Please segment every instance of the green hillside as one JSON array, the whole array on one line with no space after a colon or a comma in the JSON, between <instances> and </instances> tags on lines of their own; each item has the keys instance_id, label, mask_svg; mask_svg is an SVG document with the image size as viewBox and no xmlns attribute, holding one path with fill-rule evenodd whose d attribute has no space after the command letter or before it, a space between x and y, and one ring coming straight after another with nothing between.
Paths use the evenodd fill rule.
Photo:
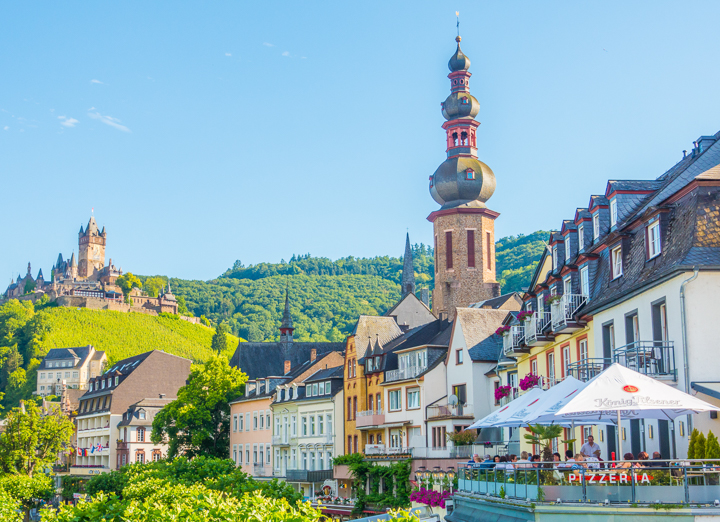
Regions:
<instances>
[{"instance_id":1,"label":"green hillside","mask_svg":"<svg viewBox=\"0 0 720 522\"><path fill-rule=\"evenodd\" d=\"M403 259L399 257L384 256L371 258L348 257L335 260L313 257L308 254L277 263L262 263L245 267L239 260L219 278L205 282L171 279L172 288L177 295L183 297L189 309L197 316L203 315L215 322L224 322L235 333L252 341L277 341L284 302L284 287L289 284L296 339L304 341L339 341L349 334L359 314L379 315L384 313L399 299ZM527 286L544 247L548 232L539 231L532 234L506 237L496 242L496 263L498 279L504 293L521 290ZM420 244L412 246L415 276L418 290L423 287L433 288L434 259L433 248Z\"/></svg>"},{"instance_id":2,"label":"green hillside","mask_svg":"<svg viewBox=\"0 0 720 522\"><path fill-rule=\"evenodd\" d=\"M4 405L16 405L19 398L28 397L35 388L36 370L39 362L49 349L56 347L71 347L92 344L95 348L106 352L110 363L147 351L158 349L199 362L206 360L212 353L210 348L215 329L189 323L171 315L153 316L143 314L56 307L46 305L34 306L30 303L11 300L0 307L0 392L5 392ZM239 341L238 337L230 336L225 354L232 354Z\"/></svg>"}]
</instances>

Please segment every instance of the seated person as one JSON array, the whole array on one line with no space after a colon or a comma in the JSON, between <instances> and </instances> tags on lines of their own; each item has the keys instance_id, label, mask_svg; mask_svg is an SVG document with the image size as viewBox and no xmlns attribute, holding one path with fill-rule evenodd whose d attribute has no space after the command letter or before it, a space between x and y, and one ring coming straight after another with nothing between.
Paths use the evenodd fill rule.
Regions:
<instances>
[{"instance_id":1,"label":"seated person","mask_svg":"<svg viewBox=\"0 0 720 522\"><path fill-rule=\"evenodd\" d=\"M553 467L557 469L558 468L564 467L564 464L562 463L561 456L558 452L554 452L556 453L553 453Z\"/></svg>"},{"instance_id":2,"label":"seated person","mask_svg":"<svg viewBox=\"0 0 720 522\"><path fill-rule=\"evenodd\" d=\"M515 466L517 462L517 456L513 454L509 455L508 460L505 467L506 471L513 471L515 470Z\"/></svg>"},{"instance_id":3,"label":"seated person","mask_svg":"<svg viewBox=\"0 0 720 522\"><path fill-rule=\"evenodd\" d=\"M582 469L580 468L585 469L589 466L584 462L584 457L581 452L574 455L573 465L572 463L571 469L575 470ZM570 460L567 461L570 462Z\"/></svg>"},{"instance_id":4,"label":"seated person","mask_svg":"<svg viewBox=\"0 0 720 522\"><path fill-rule=\"evenodd\" d=\"M566 453L566 458L565 462L558 465L558 468L563 468L568 469L572 468L572 467L575 462L574 454L571 450L567 450Z\"/></svg>"},{"instance_id":5,"label":"seated person","mask_svg":"<svg viewBox=\"0 0 720 522\"><path fill-rule=\"evenodd\" d=\"M519 469L527 468L531 467L529 457L529 455L527 451L522 451L520 455L520 459L516 461L518 462L517 463L516 467Z\"/></svg>"},{"instance_id":6,"label":"seated person","mask_svg":"<svg viewBox=\"0 0 720 522\"><path fill-rule=\"evenodd\" d=\"M484 461L479 465L480 468L489 469L493 468L495 467L495 463L493 461L492 457L488 454L487 453L484 457Z\"/></svg>"},{"instance_id":7,"label":"seated person","mask_svg":"<svg viewBox=\"0 0 720 522\"><path fill-rule=\"evenodd\" d=\"M507 461L507 457L505 456L501 456L500 455L499 460L496 464L495 469L498 470L504 471L506 469Z\"/></svg>"},{"instance_id":8,"label":"seated person","mask_svg":"<svg viewBox=\"0 0 720 522\"><path fill-rule=\"evenodd\" d=\"M628 452L629 453L625 453L623 457L624 461L619 463L618 462L617 468L627 469L633 467L633 463L629 461L631 461L635 460L635 458L633 454Z\"/></svg>"},{"instance_id":9,"label":"seated person","mask_svg":"<svg viewBox=\"0 0 720 522\"><path fill-rule=\"evenodd\" d=\"M656 450L653 454L652 460L645 466L648 467L665 467L669 466L667 461L662 459L661 453L657 451Z\"/></svg>"},{"instance_id":10,"label":"seated person","mask_svg":"<svg viewBox=\"0 0 720 522\"><path fill-rule=\"evenodd\" d=\"M595 455L591 456L584 457L584 459L587 464L587 468L590 469L600 469L601 467L600 461Z\"/></svg>"},{"instance_id":11,"label":"seated person","mask_svg":"<svg viewBox=\"0 0 720 522\"><path fill-rule=\"evenodd\" d=\"M642 468L647 467L646 464L647 464L649 460L649 456L647 452L640 452L638 455L637 461L638 460L643 462L636 462L633 467L638 468Z\"/></svg>"}]
</instances>

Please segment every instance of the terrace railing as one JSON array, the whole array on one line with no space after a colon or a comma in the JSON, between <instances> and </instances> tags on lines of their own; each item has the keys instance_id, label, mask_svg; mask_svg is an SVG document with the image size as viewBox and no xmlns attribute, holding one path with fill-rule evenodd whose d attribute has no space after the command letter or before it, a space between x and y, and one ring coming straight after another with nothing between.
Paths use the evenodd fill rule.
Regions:
<instances>
[{"instance_id":1,"label":"terrace railing","mask_svg":"<svg viewBox=\"0 0 720 522\"><path fill-rule=\"evenodd\" d=\"M654 378L666 378L677 381L677 372L675 364L675 358L674 343L671 341L636 341L615 349L614 354L614 360L622 365L626 367Z\"/></svg>"},{"instance_id":2,"label":"terrace railing","mask_svg":"<svg viewBox=\"0 0 720 522\"><path fill-rule=\"evenodd\" d=\"M385 377L385 382L398 381L403 380L410 379L414 378L427 369L427 366L409 366L405 368L387 371Z\"/></svg>"},{"instance_id":3,"label":"terrace railing","mask_svg":"<svg viewBox=\"0 0 720 522\"><path fill-rule=\"evenodd\" d=\"M524 328L518 325L510 326L510 330L503 336L503 350L506 356L517 356L517 350L521 344L524 338Z\"/></svg>"},{"instance_id":4,"label":"terrace railing","mask_svg":"<svg viewBox=\"0 0 720 522\"><path fill-rule=\"evenodd\" d=\"M534 312L524 323L524 338L526 346L531 346L538 341L538 337L543 335L543 330L551 323L551 312L547 311L548 312Z\"/></svg>"},{"instance_id":5,"label":"terrace railing","mask_svg":"<svg viewBox=\"0 0 720 522\"><path fill-rule=\"evenodd\" d=\"M593 378L612 364L612 360L605 358L586 358L569 364L567 368L568 374L581 381L585 382Z\"/></svg>"},{"instance_id":6,"label":"terrace railing","mask_svg":"<svg viewBox=\"0 0 720 522\"><path fill-rule=\"evenodd\" d=\"M465 463L458 463L458 491L483 494L500 498L502 489L504 497L537 502L556 502L574 504L620 503L625 504L671 504L676 505L699 504L713 504L720 496L720 459L700 461L628 461L624 463L601 463L582 463L596 468L579 467L576 463L576 469L561 467L556 463L538 463L538 468L518 466L512 470L485 468L480 465L471 466ZM620 467L638 465L646 467Z\"/></svg>"}]
</instances>

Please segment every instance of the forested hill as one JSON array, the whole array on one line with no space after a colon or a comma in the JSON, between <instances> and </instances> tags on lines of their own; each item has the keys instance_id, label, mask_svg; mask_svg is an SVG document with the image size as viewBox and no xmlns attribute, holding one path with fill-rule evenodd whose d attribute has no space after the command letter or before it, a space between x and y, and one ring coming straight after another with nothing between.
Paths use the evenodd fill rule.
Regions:
<instances>
[{"instance_id":1,"label":"forested hill","mask_svg":"<svg viewBox=\"0 0 720 522\"><path fill-rule=\"evenodd\" d=\"M207 282L170 279L174 292L185 299L188 307L196 316L204 315L215 323L224 322L236 334L251 341L276 341L283 309L285 287L289 286L291 294L290 304L295 326L295 339L302 341L341 341L352 329L359 314L381 315L399 299L403 258L387 256L369 258L346 257L333 261L326 258L313 257L307 254L276 263L262 263L246 267L239 261L218 278ZM528 285L547 238L548 232L539 231L532 234L506 237L496 242L496 262L498 278L503 293L520 290ZM432 248L421 244L413 246L414 271L418 290L423 287L433 288L434 262Z\"/></svg>"}]
</instances>

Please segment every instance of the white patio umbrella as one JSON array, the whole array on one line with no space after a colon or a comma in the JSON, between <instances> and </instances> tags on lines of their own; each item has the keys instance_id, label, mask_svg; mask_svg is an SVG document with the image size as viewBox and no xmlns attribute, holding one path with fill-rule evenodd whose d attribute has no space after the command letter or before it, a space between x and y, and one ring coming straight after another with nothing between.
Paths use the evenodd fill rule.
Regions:
<instances>
[{"instance_id":1,"label":"white patio umbrella","mask_svg":"<svg viewBox=\"0 0 720 522\"><path fill-rule=\"evenodd\" d=\"M527 404L523 407L518 409L507 419L499 425L507 427L524 426L531 424L556 424L571 425L574 419L569 420L565 423L563 419L558 418L555 413L580 391L587 385L571 376L568 376L558 384L545 391L537 400Z\"/></svg>"},{"instance_id":2,"label":"white patio umbrella","mask_svg":"<svg viewBox=\"0 0 720 522\"><path fill-rule=\"evenodd\" d=\"M593 418L598 422L614 418L618 426L618 453L622 456L622 446L620 432L620 423L622 418L629 419L635 418L673 420L679 416L708 411L720 411L719 408L654 379L618 364L614 363L593 379L566 404L558 410L556 416L565 419L574 417Z\"/></svg>"},{"instance_id":3,"label":"white patio umbrella","mask_svg":"<svg viewBox=\"0 0 720 522\"><path fill-rule=\"evenodd\" d=\"M494 427L498 427L517 411L536 401L544 393L542 389L538 388L533 388L527 392L500 409L493 412L487 416L477 421L467 429L472 429Z\"/></svg>"}]
</instances>

